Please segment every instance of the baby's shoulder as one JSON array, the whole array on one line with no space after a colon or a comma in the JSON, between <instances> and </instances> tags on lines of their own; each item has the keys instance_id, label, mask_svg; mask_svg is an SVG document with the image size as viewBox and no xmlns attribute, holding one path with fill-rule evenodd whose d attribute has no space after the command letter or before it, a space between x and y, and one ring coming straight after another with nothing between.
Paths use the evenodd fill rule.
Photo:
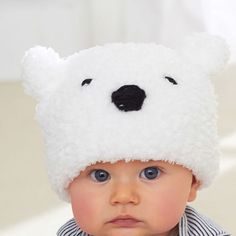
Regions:
<instances>
[{"instance_id":1,"label":"baby's shoulder","mask_svg":"<svg viewBox=\"0 0 236 236\"><path fill-rule=\"evenodd\" d=\"M68 236L66 235L75 236L88 236L90 235L82 231L78 225L77 224L74 218L72 218L63 225L61 226L57 232L57 236Z\"/></svg>"},{"instance_id":2,"label":"baby's shoulder","mask_svg":"<svg viewBox=\"0 0 236 236\"><path fill-rule=\"evenodd\" d=\"M189 206L187 206L185 210L185 213L179 225L181 230L183 231L183 235L200 236L198 235L218 236L230 236L230 234L228 233L214 222L210 219L197 212L193 207Z\"/></svg>"}]
</instances>

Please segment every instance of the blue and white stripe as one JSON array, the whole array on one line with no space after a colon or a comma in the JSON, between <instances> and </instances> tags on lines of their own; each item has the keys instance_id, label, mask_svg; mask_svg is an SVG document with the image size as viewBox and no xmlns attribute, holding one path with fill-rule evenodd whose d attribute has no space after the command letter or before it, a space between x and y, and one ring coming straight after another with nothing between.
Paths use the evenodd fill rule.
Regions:
<instances>
[{"instance_id":1,"label":"blue and white stripe","mask_svg":"<svg viewBox=\"0 0 236 236\"><path fill-rule=\"evenodd\" d=\"M181 219L180 223L179 224L179 235L182 236L230 236L230 234L226 233L223 229L204 216L199 214L195 209L189 206L187 206L185 210L185 213Z\"/></svg>"}]
</instances>

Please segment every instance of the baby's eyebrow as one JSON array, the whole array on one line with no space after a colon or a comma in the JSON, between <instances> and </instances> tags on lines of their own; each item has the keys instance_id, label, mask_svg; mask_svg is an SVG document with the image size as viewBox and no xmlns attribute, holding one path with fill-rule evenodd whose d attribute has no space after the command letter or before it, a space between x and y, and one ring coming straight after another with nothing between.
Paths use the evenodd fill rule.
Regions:
<instances>
[{"instance_id":1,"label":"baby's eyebrow","mask_svg":"<svg viewBox=\"0 0 236 236\"><path fill-rule=\"evenodd\" d=\"M151 161L146 163L145 162L144 168L146 168L152 166L159 168L162 170L168 169L168 167L165 163L158 161Z\"/></svg>"},{"instance_id":2,"label":"baby's eyebrow","mask_svg":"<svg viewBox=\"0 0 236 236\"><path fill-rule=\"evenodd\" d=\"M153 166L151 167L156 167L164 170L165 169L166 169L165 165L161 164L163 163L158 163L152 162L144 166L144 168L150 167Z\"/></svg>"},{"instance_id":3,"label":"baby's eyebrow","mask_svg":"<svg viewBox=\"0 0 236 236\"><path fill-rule=\"evenodd\" d=\"M90 170L93 169L106 169L110 167L106 166L102 163L95 163L97 164L93 164L87 167L86 169Z\"/></svg>"}]
</instances>

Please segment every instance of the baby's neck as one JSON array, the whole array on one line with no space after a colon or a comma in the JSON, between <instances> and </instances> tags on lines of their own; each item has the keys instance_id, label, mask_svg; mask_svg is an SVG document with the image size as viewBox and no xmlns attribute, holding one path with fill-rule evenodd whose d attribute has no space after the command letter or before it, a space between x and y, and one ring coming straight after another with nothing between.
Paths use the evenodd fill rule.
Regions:
<instances>
[{"instance_id":1,"label":"baby's neck","mask_svg":"<svg viewBox=\"0 0 236 236\"><path fill-rule=\"evenodd\" d=\"M178 225L176 226L169 232L168 236L178 236L179 234L179 226Z\"/></svg>"}]
</instances>

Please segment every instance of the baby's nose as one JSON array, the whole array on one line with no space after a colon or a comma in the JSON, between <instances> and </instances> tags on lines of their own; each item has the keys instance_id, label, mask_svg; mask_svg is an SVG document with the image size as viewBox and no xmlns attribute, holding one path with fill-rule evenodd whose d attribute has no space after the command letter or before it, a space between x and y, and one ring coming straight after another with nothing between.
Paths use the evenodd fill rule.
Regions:
<instances>
[{"instance_id":1,"label":"baby's nose","mask_svg":"<svg viewBox=\"0 0 236 236\"><path fill-rule=\"evenodd\" d=\"M137 205L139 202L140 201L139 196L136 190L135 186L134 186L130 184L122 184L121 182L121 184L114 186L114 191L112 192L110 201L112 205L122 204L120 205L132 204Z\"/></svg>"},{"instance_id":2,"label":"baby's nose","mask_svg":"<svg viewBox=\"0 0 236 236\"><path fill-rule=\"evenodd\" d=\"M111 97L113 102L119 110L124 111L136 111L140 110L143 104L143 102L146 97L145 91L137 86L138 85L124 85L112 93Z\"/></svg>"}]
</instances>

